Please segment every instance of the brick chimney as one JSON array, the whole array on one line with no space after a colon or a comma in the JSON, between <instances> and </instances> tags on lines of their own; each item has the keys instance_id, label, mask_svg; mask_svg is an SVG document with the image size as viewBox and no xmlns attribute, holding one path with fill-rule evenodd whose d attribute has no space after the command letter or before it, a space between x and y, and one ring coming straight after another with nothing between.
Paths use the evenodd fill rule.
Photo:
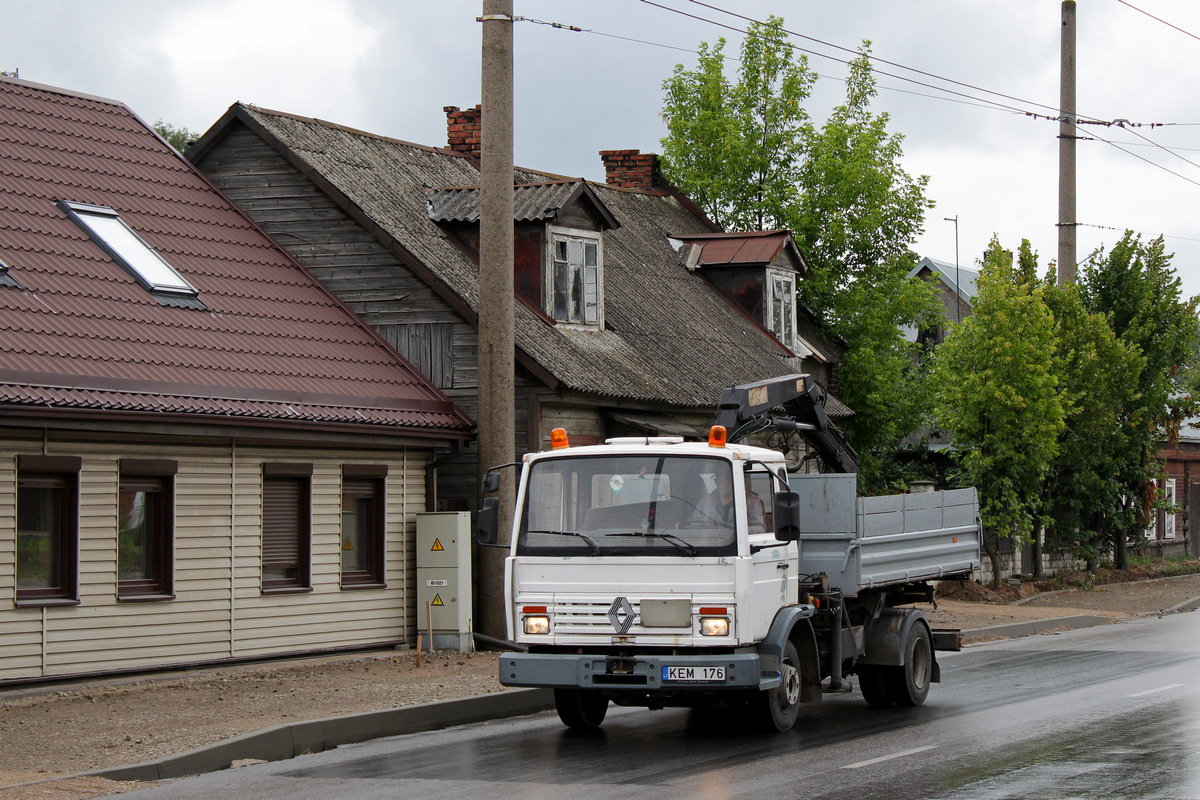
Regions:
<instances>
[{"instance_id":1,"label":"brick chimney","mask_svg":"<svg viewBox=\"0 0 1200 800\"><path fill-rule=\"evenodd\" d=\"M663 187L665 183L661 175L658 155L651 153L641 154L637 148L623 150L607 150L599 152L606 171L606 183L619 187L648 190Z\"/></svg>"},{"instance_id":2,"label":"brick chimney","mask_svg":"<svg viewBox=\"0 0 1200 800\"><path fill-rule=\"evenodd\" d=\"M470 155L478 159L481 154L481 105L477 105L473 108L462 110L455 106L447 106L443 108L447 116L448 146L452 151Z\"/></svg>"}]
</instances>

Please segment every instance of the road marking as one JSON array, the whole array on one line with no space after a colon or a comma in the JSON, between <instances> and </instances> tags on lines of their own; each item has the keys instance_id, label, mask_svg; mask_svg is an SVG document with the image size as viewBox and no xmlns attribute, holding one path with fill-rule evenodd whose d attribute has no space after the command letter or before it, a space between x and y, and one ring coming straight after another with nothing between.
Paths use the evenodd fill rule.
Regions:
<instances>
[{"instance_id":1,"label":"road marking","mask_svg":"<svg viewBox=\"0 0 1200 800\"><path fill-rule=\"evenodd\" d=\"M1159 687L1132 694L1126 695L1126 698L1134 698L1162 692L1183 686L1185 684L1179 683L1175 683Z\"/></svg>"},{"instance_id":2,"label":"road marking","mask_svg":"<svg viewBox=\"0 0 1200 800\"><path fill-rule=\"evenodd\" d=\"M935 746L925 746L899 752L852 764L843 766L842 769L856 769L919 753L937 748Z\"/></svg>"}]
</instances>

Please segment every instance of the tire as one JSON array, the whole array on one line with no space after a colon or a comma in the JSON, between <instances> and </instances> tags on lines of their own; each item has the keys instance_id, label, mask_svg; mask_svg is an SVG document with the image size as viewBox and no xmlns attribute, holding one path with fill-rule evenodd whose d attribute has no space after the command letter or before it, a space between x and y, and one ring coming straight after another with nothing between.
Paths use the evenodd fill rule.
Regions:
<instances>
[{"instance_id":1,"label":"tire","mask_svg":"<svg viewBox=\"0 0 1200 800\"><path fill-rule=\"evenodd\" d=\"M865 701L872 707L889 707L893 705L892 699L887 687L885 667L863 665L858 667L857 672L859 679L859 688Z\"/></svg>"},{"instance_id":2,"label":"tire","mask_svg":"<svg viewBox=\"0 0 1200 800\"><path fill-rule=\"evenodd\" d=\"M593 692L570 689L554 689L554 697L556 710L563 724L574 730L594 730L600 727L606 715L608 704L607 698Z\"/></svg>"},{"instance_id":3,"label":"tire","mask_svg":"<svg viewBox=\"0 0 1200 800\"><path fill-rule=\"evenodd\" d=\"M933 673L933 655L931 635L927 626L918 621L910 628L908 639L903 645L904 665L896 667L888 667L884 682L887 694L893 704L899 706L909 707L922 705L928 696Z\"/></svg>"},{"instance_id":4,"label":"tire","mask_svg":"<svg viewBox=\"0 0 1200 800\"><path fill-rule=\"evenodd\" d=\"M766 730L783 732L792 728L798 716L800 708L801 686L800 658L795 645L789 640L785 645L780 664L781 682L779 686L770 690L758 692L755 698L754 711L758 723Z\"/></svg>"}]
</instances>

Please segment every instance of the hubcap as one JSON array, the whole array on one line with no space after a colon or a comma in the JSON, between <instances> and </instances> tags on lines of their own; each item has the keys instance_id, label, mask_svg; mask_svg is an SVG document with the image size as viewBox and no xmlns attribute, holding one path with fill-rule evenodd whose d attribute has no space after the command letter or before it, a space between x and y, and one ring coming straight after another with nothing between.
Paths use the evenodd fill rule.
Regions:
<instances>
[{"instance_id":1,"label":"hubcap","mask_svg":"<svg viewBox=\"0 0 1200 800\"><path fill-rule=\"evenodd\" d=\"M799 672L793 664L783 662L781 672L782 681L780 689L783 701L784 699L786 707L790 707L798 703L800 699L800 677Z\"/></svg>"},{"instance_id":2,"label":"hubcap","mask_svg":"<svg viewBox=\"0 0 1200 800\"><path fill-rule=\"evenodd\" d=\"M921 641L918 641L912 652L912 667L911 672L914 685L918 689L922 689L929 683L930 673L930 659L928 649L923 646Z\"/></svg>"}]
</instances>

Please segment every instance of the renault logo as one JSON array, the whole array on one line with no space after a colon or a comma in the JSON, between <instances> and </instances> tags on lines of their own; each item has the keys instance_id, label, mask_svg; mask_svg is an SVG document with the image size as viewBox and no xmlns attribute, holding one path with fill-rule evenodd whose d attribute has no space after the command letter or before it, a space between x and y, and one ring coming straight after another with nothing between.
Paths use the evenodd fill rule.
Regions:
<instances>
[{"instance_id":1,"label":"renault logo","mask_svg":"<svg viewBox=\"0 0 1200 800\"><path fill-rule=\"evenodd\" d=\"M615 630L620 634L626 634L632 626L634 621L634 610L628 599L622 596L615 599L609 609L607 615Z\"/></svg>"}]
</instances>

